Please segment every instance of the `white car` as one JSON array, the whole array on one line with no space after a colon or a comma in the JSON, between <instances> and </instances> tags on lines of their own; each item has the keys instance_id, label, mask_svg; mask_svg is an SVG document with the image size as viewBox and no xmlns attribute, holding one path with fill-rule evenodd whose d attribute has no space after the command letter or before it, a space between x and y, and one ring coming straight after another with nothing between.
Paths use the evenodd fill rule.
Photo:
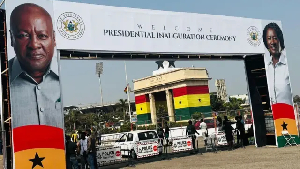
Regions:
<instances>
[{"instance_id":1,"label":"white car","mask_svg":"<svg viewBox=\"0 0 300 169\"><path fill-rule=\"evenodd\" d=\"M123 156L127 156L131 155L133 159L134 158L140 158L152 156L157 155L162 153L162 149L161 142L159 139L155 130L136 130L138 131L133 131L122 133L123 134L120 138L120 139L115 142L115 146L120 146L121 148L121 155ZM157 152L158 153L153 153L153 152Z\"/></svg>"}]
</instances>

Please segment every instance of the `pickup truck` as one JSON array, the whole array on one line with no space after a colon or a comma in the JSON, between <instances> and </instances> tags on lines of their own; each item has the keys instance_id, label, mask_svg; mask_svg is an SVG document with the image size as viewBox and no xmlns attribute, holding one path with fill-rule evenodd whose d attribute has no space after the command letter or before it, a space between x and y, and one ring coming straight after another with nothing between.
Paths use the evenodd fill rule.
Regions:
<instances>
[{"instance_id":1,"label":"pickup truck","mask_svg":"<svg viewBox=\"0 0 300 169\"><path fill-rule=\"evenodd\" d=\"M115 142L115 146L120 146L121 148L121 155L124 156L130 156L135 159L138 158L142 158L148 156L152 156L157 155L162 153L162 146L160 141L155 130L135 130L137 131L133 131L122 133L123 134L120 138L120 139ZM155 152L156 153L151 153L151 152Z\"/></svg>"}]
</instances>

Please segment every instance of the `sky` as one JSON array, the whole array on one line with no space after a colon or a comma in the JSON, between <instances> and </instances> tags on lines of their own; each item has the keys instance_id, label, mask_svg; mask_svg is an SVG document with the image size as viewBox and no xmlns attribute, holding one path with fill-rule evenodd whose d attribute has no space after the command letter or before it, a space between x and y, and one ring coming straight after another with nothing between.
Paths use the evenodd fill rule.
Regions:
<instances>
[{"instance_id":1,"label":"sky","mask_svg":"<svg viewBox=\"0 0 300 169\"><path fill-rule=\"evenodd\" d=\"M282 22L288 61L292 87L294 95L300 94L300 89L296 84L300 84L299 67L300 59L297 55L300 51L300 45L298 40L300 37L299 31L300 23L297 18L300 14L299 8L300 4L300 0L291 0L287 1L277 0L252 0L250 1L232 0L164 0L160 1L140 0L68 0L70 1L103 5L122 7L128 7L169 11L182 12L188 12L204 14L234 16L270 20L281 20ZM61 80L63 92L63 102L64 106L84 104L89 104L100 103L101 99L100 95L99 82L98 78L95 73L96 63L101 61L90 61L76 60L78 61L61 60ZM183 67L203 67L207 69L212 80L209 82L210 91L216 91L214 83L216 79L225 79L227 91L228 95L247 94L246 75L245 77L244 63L240 61L178 61L174 63L178 68ZM104 103L112 103L116 102L120 99L126 99L127 95L123 91L126 86L125 74L123 61L102 61L104 65L104 71L101 77ZM153 61L126 61L128 78L131 87L133 87L132 80L152 75L152 71L156 70L158 65ZM131 93L131 101L135 98Z\"/></svg>"}]
</instances>

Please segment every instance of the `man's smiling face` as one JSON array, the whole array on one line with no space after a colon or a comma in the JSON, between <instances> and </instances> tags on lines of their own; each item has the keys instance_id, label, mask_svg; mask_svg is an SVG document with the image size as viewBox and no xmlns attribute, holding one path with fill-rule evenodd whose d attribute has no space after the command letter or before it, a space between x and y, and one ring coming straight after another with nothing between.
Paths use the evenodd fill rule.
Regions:
<instances>
[{"instance_id":1,"label":"man's smiling face","mask_svg":"<svg viewBox=\"0 0 300 169\"><path fill-rule=\"evenodd\" d=\"M23 6L14 13L11 19L11 29L12 45L14 48L17 57L21 65L25 70L30 72L39 71L45 71L51 63L54 52L55 45L56 45L54 36L52 20L49 14L43 9L39 7L35 6Z\"/></svg>"}]
</instances>

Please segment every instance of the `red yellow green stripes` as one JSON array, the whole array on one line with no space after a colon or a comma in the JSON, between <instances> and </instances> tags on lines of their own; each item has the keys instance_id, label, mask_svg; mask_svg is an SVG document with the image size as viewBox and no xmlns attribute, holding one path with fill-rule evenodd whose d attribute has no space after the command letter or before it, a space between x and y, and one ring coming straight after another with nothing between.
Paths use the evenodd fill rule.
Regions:
<instances>
[{"instance_id":1,"label":"red yellow green stripes","mask_svg":"<svg viewBox=\"0 0 300 169\"><path fill-rule=\"evenodd\" d=\"M31 168L34 166L33 159L39 158L40 160L42 159L41 163L43 166L43 168L50 168L65 169L65 149L64 134L63 129L55 127L42 125L29 125L27 126L18 127L13 129L13 139L14 161L14 165L16 169ZM34 168L42 167L38 166Z\"/></svg>"},{"instance_id":2,"label":"red yellow green stripes","mask_svg":"<svg viewBox=\"0 0 300 169\"><path fill-rule=\"evenodd\" d=\"M151 122L151 116L150 105L149 96L147 95L138 95L140 96L135 96L136 111L137 115L137 124L150 124Z\"/></svg>"},{"instance_id":3,"label":"red yellow green stripes","mask_svg":"<svg viewBox=\"0 0 300 169\"><path fill-rule=\"evenodd\" d=\"M176 120L187 120L191 118L191 115L197 112L200 112L204 114L204 116L211 116L211 111L210 100L209 89L207 85L205 86L187 86L179 88L173 89L174 104ZM210 115L205 115L208 114Z\"/></svg>"},{"instance_id":4,"label":"red yellow green stripes","mask_svg":"<svg viewBox=\"0 0 300 169\"><path fill-rule=\"evenodd\" d=\"M286 141L282 135L282 131L288 131L290 135L292 135L296 137L295 141L299 141L298 131L297 124L295 119L295 115L293 106L286 104L282 103L272 104L273 119L274 119L276 135L277 139L277 146L280 147L284 147L286 142Z\"/></svg>"},{"instance_id":5,"label":"red yellow green stripes","mask_svg":"<svg viewBox=\"0 0 300 169\"><path fill-rule=\"evenodd\" d=\"M149 96L147 95L139 95L141 96L137 96L135 97L136 111L137 115L145 114L150 113L150 107Z\"/></svg>"},{"instance_id":6,"label":"red yellow green stripes","mask_svg":"<svg viewBox=\"0 0 300 169\"><path fill-rule=\"evenodd\" d=\"M173 97L177 97L185 95L194 94L205 94L209 93L209 89L208 85L204 85L202 86L187 86L173 89Z\"/></svg>"},{"instance_id":7,"label":"red yellow green stripes","mask_svg":"<svg viewBox=\"0 0 300 169\"><path fill-rule=\"evenodd\" d=\"M182 108L193 107L210 106L210 95L208 94L193 94L189 95L185 95L177 97L174 97L174 105L175 109L180 109Z\"/></svg>"}]
</instances>

